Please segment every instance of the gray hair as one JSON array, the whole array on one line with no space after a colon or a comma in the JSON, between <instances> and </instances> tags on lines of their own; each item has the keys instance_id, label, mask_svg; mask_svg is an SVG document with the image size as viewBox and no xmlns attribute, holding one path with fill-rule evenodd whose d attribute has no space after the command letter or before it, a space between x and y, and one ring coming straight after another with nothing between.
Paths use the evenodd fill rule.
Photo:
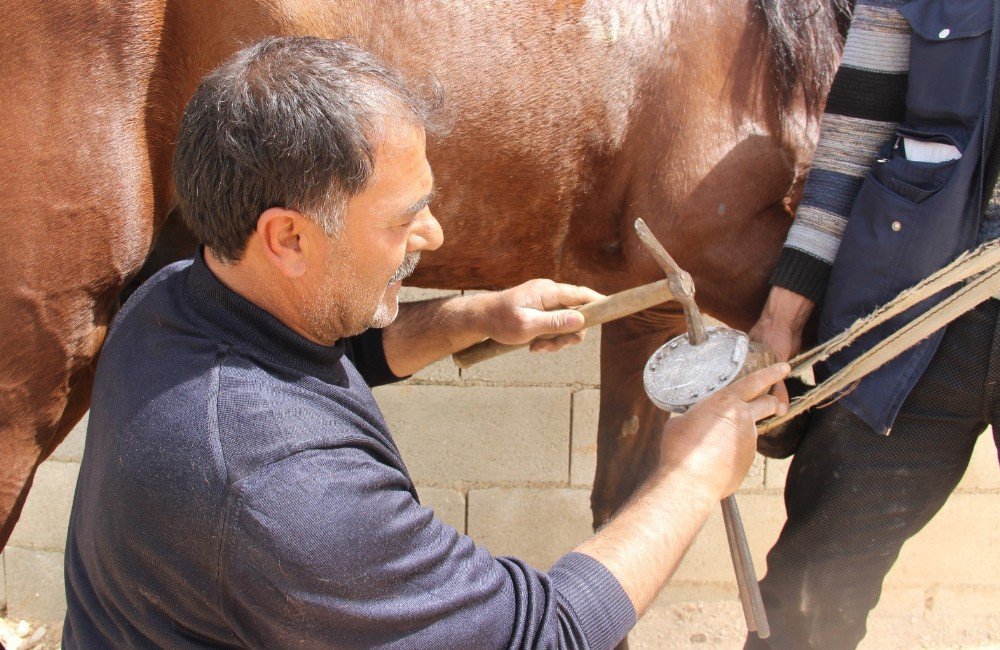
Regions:
<instances>
[{"instance_id":1,"label":"gray hair","mask_svg":"<svg viewBox=\"0 0 1000 650\"><path fill-rule=\"evenodd\" d=\"M238 52L204 79L185 109L173 162L173 174L185 223L224 263L240 260L261 213L272 207L285 207L305 213L330 233L336 232L346 201L363 190L374 172L374 152L391 117L426 129L434 103L408 88L401 76L368 52L346 42L309 37L269 38Z\"/></svg>"}]
</instances>

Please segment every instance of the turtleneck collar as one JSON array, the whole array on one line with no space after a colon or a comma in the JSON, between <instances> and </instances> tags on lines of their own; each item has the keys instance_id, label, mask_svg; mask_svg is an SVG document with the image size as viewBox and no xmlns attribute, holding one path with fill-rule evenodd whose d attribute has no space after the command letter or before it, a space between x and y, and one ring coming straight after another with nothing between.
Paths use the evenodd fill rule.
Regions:
<instances>
[{"instance_id":1,"label":"turtleneck collar","mask_svg":"<svg viewBox=\"0 0 1000 650\"><path fill-rule=\"evenodd\" d=\"M229 288L218 279L204 261L204 246L196 254L185 281L191 308L219 332L224 340L277 363L329 382L340 383L344 375L339 363L345 352L345 344L343 338L329 347L310 341L290 328L273 315Z\"/></svg>"}]
</instances>

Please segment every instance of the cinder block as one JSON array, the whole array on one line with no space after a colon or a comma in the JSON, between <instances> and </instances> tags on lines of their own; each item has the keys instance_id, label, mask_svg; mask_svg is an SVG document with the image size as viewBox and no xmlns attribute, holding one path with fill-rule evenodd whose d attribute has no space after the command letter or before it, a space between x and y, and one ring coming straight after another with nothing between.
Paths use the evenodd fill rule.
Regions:
<instances>
[{"instance_id":1,"label":"cinder block","mask_svg":"<svg viewBox=\"0 0 1000 650\"><path fill-rule=\"evenodd\" d=\"M765 476L764 481L765 487L769 490L783 490L787 476L788 471L792 458L778 459L766 458L765 467Z\"/></svg>"},{"instance_id":2,"label":"cinder block","mask_svg":"<svg viewBox=\"0 0 1000 650\"><path fill-rule=\"evenodd\" d=\"M653 607L662 607L673 603L692 602L712 602L738 600L738 593L734 593L728 585L722 584L694 584L671 579L661 591L654 602Z\"/></svg>"},{"instance_id":3,"label":"cinder block","mask_svg":"<svg viewBox=\"0 0 1000 650\"><path fill-rule=\"evenodd\" d=\"M84 448L86 432L89 420L89 410L78 423L74 427L63 442L56 448L50 458L52 460L75 462L81 462Z\"/></svg>"},{"instance_id":4,"label":"cinder block","mask_svg":"<svg viewBox=\"0 0 1000 650\"><path fill-rule=\"evenodd\" d=\"M465 497L460 491L450 489L418 486L417 490L422 504L433 509L436 517L455 528L459 533L465 533Z\"/></svg>"},{"instance_id":5,"label":"cinder block","mask_svg":"<svg viewBox=\"0 0 1000 650\"><path fill-rule=\"evenodd\" d=\"M1000 519L1000 498L993 494L970 494L954 493L937 516L921 531L905 544L895 565L886 578L886 583L895 586L924 586L934 584L959 584L973 586L1000 586L1000 529L997 524Z\"/></svg>"},{"instance_id":6,"label":"cinder block","mask_svg":"<svg viewBox=\"0 0 1000 650\"><path fill-rule=\"evenodd\" d=\"M24 619L39 624L51 624L64 619L66 608L64 589L63 552L26 549L8 545L4 552L6 572L8 607L7 616L15 620Z\"/></svg>"},{"instance_id":7,"label":"cinder block","mask_svg":"<svg viewBox=\"0 0 1000 650\"><path fill-rule=\"evenodd\" d=\"M969 466L957 489L961 491L987 491L1000 492L1000 467L998 467L998 451L994 440L992 428L988 428L985 432L981 434L974 449Z\"/></svg>"},{"instance_id":8,"label":"cinder block","mask_svg":"<svg viewBox=\"0 0 1000 650\"><path fill-rule=\"evenodd\" d=\"M399 302L404 303L421 301L460 295L463 292L456 290L450 290L432 289L408 286L401 287L399 298Z\"/></svg>"},{"instance_id":9,"label":"cinder block","mask_svg":"<svg viewBox=\"0 0 1000 650\"><path fill-rule=\"evenodd\" d=\"M384 386L375 391L392 433L415 480L433 484L463 482L476 484L542 482L566 484L569 477L570 390L562 388L459 387L423 385Z\"/></svg>"},{"instance_id":10,"label":"cinder block","mask_svg":"<svg viewBox=\"0 0 1000 650\"><path fill-rule=\"evenodd\" d=\"M11 544L27 548L54 550L64 550L73 497L80 465L76 463L57 461L47 461L39 467L21 517L10 539Z\"/></svg>"},{"instance_id":11,"label":"cinder block","mask_svg":"<svg viewBox=\"0 0 1000 650\"><path fill-rule=\"evenodd\" d=\"M721 512L721 508L715 508L671 580L675 583L704 584L725 584L735 588L735 579ZM765 571L765 555L777 538L785 517L782 499L776 495L762 494L740 494L737 500L758 578L762 577Z\"/></svg>"},{"instance_id":12,"label":"cinder block","mask_svg":"<svg viewBox=\"0 0 1000 650\"><path fill-rule=\"evenodd\" d=\"M589 491L584 489L559 489L493 488L469 491L469 534L477 543L487 547L495 556L509 555L517 557L541 569L547 569L560 557L580 544L592 534Z\"/></svg>"},{"instance_id":13,"label":"cinder block","mask_svg":"<svg viewBox=\"0 0 1000 650\"><path fill-rule=\"evenodd\" d=\"M596 386L600 384L600 328L594 328L588 332L583 343L565 348L556 353L531 353L525 349L510 353L476 365L462 371L463 379L483 381L495 381L521 385L528 384L580 384Z\"/></svg>"},{"instance_id":14,"label":"cinder block","mask_svg":"<svg viewBox=\"0 0 1000 650\"><path fill-rule=\"evenodd\" d=\"M453 362L450 356L446 356L420 370L412 376L411 381L416 380L458 384L460 381L460 374L458 366Z\"/></svg>"},{"instance_id":15,"label":"cinder block","mask_svg":"<svg viewBox=\"0 0 1000 650\"><path fill-rule=\"evenodd\" d=\"M414 375L415 379L428 381L457 382L460 378L457 366L451 361L450 357L446 357L426 367ZM411 287L403 287L400 292L399 302L408 303L460 295L461 291L430 289Z\"/></svg>"},{"instance_id":16,"label":"cinder block","mask_svg":"<svg viewBox=\"0 0 1000 650\"><path fill-rule=\"evenodd\" d=\"M597 463L597 435L600 393L599 389L585 389L573 393L572 404L573 413L572 421L571 478L571 485L576 486L592 487Z\"/></svg>"}]
</instances>

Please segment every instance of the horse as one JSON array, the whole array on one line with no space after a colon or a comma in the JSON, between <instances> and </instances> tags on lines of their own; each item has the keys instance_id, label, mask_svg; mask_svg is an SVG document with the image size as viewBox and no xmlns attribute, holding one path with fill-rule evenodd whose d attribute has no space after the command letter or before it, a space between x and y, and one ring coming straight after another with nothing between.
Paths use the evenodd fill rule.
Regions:
<instances>
[{"instance_id":1,"label":"horse","mask_svg":"<svg viewBox=\"0 0 1000 650\"><path fill-rule=\"evenodd\" d=\"M427 144L439 191L432 206L447 236L441 250L424 256L413 284L438 288L493 289L540 277L587 285L608 294L663 276L643 252L630 224L640 215L695 281L702 310L736 327L748 329L760 308L810 160L822 105L837 63L842 32L838 0L713 0L705 3L676 0L506 0L500 3L358 0L140 0L122 3L53 0L45 3L6 3L0 23L0 251L0 341L0 550L17 520L36 469L87 410L97 357L125 286L154 269L191 252L194 244L179 222L171 176L173 147L184 106L204 75L241 47L273 34L350 38L415 80L443 90L448 131ZM595 525L605 521L634 489L666 415L647 402L640 384L643 361L668 337L684 329L677 306L665 305L603 327L598 467L592 499Z\"/></svg>"}]
</instances>

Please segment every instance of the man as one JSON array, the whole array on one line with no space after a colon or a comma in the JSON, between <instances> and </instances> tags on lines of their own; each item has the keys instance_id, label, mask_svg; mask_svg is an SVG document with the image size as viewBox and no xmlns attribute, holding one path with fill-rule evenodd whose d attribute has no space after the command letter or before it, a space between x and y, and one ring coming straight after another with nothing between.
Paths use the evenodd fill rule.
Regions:
<instances>
[{"instance_id":1,"label":"man","mask_svg":"<svg viewBox=\"0 0 1000 650\"><path fill-rule=\"evenodd\" d=\"M193 260L167 267L127 302L108 336L97 375L88 438L71 520L66 559L67 601L64 647L403 647L407 648L614 647L654 598L717 500L737 488L753 457L755 421L782 408L766 391L787 372L787 363L750 375L668 425L657 469L615 520L544 574L513 558L494 558L421 507L411 480L368 386L394 380L486 337L517 344L547 333L558 337L536 346L554 349L578 339L583 317L571 307L598 297L584 288L537 280L513 289L400 307L395 297L422 252L441 245L442 231L428 208L434 181L425 156L424 107L395 74L370 55L350 45L310 38L270 39L241 52L204 80L185 111L175 157L175 181L188 224L206 245Z\"/></svg>"},{"instance_id":2,"label":"man","mask_svg":"<svg viewBox=\"0 0 1000 650\"><path fill-rule=\"evenodd\" d=\"M957 2L934 0L859 0L821 125L819 142L801 205L785 245L766 306L751 336L770 345L785 359L798 352L805 322L818 310L820 338L828 338L972 247L1000 236L995 186L997 18L992 0ZM997 425L1000 406L996 390L1000 343L997 317L999 304L994 298L866 378L830 407L814 412L791 465L784 493L788 520L768 559L768 571L761 585L772 633L766 645L773 648L854 648L863 637L867 615L879 599L882 582L905 540L920 530L941 507L965 471L976 440L987 424ZM890 331L914 317L943 294L886 325L834 357L818 379L838 370ZM750 638L747 647L764 647L758 638Z\"/></svg>"}]
</instances>

